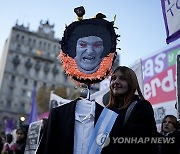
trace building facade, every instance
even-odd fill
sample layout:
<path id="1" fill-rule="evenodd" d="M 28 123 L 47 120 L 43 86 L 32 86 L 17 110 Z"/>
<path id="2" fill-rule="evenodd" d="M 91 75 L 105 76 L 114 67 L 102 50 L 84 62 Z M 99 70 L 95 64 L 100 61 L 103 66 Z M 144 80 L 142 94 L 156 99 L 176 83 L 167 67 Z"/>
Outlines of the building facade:
<path id="1" fill-rule="evenodd" d="M 50 25 L 48 21 L 44 23 L 40 20 L 40 25 L 37 31 L 35 32 L 29 30 L 29 27 L 24 27 L 26 26 L 16 24 L 11 30 L 10 34 L 4 45 L 2 56 L 0 63 L 0 123 L 0 127 L 2 128 L 4 120 L 11 118 L 16 122 L 21 116 L 27 116 L 30 111 L 31 107 L 31 95 L 34 87 L 36 84 L 37 89 L 42 86 L 48 86 L 54 88 L 57 86 L 62 85 L 67 87 L 71 87 L 75 86 L 70 82 L 69 82 L 68 78 L 64 73 L 61 68 L 61 62 L 57 58 L 60 50 L 59 39 L 54 37 L 54 25 Z"/>

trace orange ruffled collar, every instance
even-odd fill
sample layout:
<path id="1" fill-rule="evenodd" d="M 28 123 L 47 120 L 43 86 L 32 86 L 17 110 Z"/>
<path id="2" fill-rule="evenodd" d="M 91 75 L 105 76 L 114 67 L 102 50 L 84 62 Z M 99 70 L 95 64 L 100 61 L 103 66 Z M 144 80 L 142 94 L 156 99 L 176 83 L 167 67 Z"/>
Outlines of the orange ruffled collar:
<path id="1" fill-rule="evenodd" d="M 110 72 L 112 65 L 113 60 L 115 55 L 115 53 L 111 53 L 105 57 L 103 59 L 98 70 L 95 72 L 91 74 L 87 74 L 80 71 L 79 70 L 76 61 L 72 58 L 66 54 L 61 51 L 58 57 L 61 61 L 62 63 L 62 67 L 66 74 L 70 76 L 73 80 L 73 77 L 77 78 L 80 82 L 82 79 L 84 84 L 84 81 L 89 80 L 93 82 L 91 83 L 96 83 L 97 80 L 103 80 Z"/>

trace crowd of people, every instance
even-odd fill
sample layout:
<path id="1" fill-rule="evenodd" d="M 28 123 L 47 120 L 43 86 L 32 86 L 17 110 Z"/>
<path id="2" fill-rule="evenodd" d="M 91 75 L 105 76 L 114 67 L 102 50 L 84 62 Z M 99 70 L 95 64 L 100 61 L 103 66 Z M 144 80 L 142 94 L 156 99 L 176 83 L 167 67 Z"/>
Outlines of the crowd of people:
<path id="1" fill-rule="evenodd" d="M 139 86 L 136 74 L 133 70 L 125 66 L 118 66 L 114 71 L 111 76 L 110 85 L 110 97 L 109 102 L 106 108 L 111 110 L 118 114 L 109 136 L 110 140 L 109 144 L 102 148 L 101 154 L 117 154 L 121 153 L 128 154 L 136 153 L 141 154 L 180 154 L 180 130 L 179 123 L 177 119 L 174 115 L 166 115 L 162 121 L 162 127 L 161 132 L 158 132 L 157 129 L 152 106 L 150 102 L 144 99 L 143 95 Z M 69 103 L 57 108 L 52 109 L 49 120 L 43 136 L 36 154 L 48 154 L 54 151 L 54 152 L 58 150 L 58 153 L 72 153 L 77 154 L 82 152 L 84 153 L 88 153 L 88 145 L 87 145 L 90 141 L 90 137 L 93 133 L 92 128 L 90 124 L 96 125 L 97 119 L 102 111 L 98 105 L 99 104 L 88 103 L 88 100 L 84 99 L 85 105 L 82 100 L 77 99 Z M 160 140 L 168 139 L 173 141 L 169 143 L 165 142 L 159 142 L 159 141 L 152 143 L 152 139 L 162 139 Z M 119 143 L 117 139 L 123 139 L 131 138 L 132 143 L 127 143 L 123 142 Z M 82 136 L 83 141 L 82 150 L 77 143 Z M 91 115 L 90 121 L 86 123 L 82 121 Z M 149 140 L 146 143 L 135 139 L 145 139 L 145 138 Z M 79 125 L 78 122 L 82 122 L 83 125 L 87 125 L 85 129 Z M 60 147 L 56 146 L 59 142 L 62 146 Z M 83 115 L 78 112 L 83 110 Z M 77 110 L 76 106 L 82 110 Z M 91 128 L 86 132 L 86 128 Z M 93 113 L 92 108 L 95 108 Z M 95 115 L 93 120 L 92 115 Z M 77 115 L 80 119 L 78 120 Z M 82 105 L 83 109 L 80 105 Z"/>
<path id="2" fill-rule="evenodd" d="M 118 154 L 130 154 L 134 153 L 141 154 L 180 154 L 180 125 L 175 115 L 166 115 L 162 120 L 162 124 L 161 132 L 157 131 L 153 108 L 150 102 L 144 98 L 140 88 L 136 74 L 131 68 L 124 66 L 118 66 L 111 74 L 111 69 L 117 55 L 116 48 L 117 42 L 120 35 L 116 34 L 115 17 L 113 22 L 105 20 L 106 16 L 99 12 L 94 18 L 86 19 L 82 19 L 85 12 L 84 6 L 81 6 L 74 9 L 78 17 L 78 21 L 73 22 L 67 26 L 60 42 L 61 46 L 60 53 L 58 57 L 61 61 L 62 69 L 75 83 L 84 84 L 88 87 L 103 80 L 109 75 L 111 75 L 110 84 L 110 95 L 108 103 L 105 107 L 90 99 L 90 94 L 85 98 L 80 97 L 72 101 L 61 106 L 51 108 L 48 120 L 43 121 L 43 125 L 39 134 L 40 141 L 35 152 L 37 154 Z M 1 137 L 1 154 L 23 154 L 26 146 L 27 131 L 22 128 L 17 128 L 15 140 L 11 134 L 6 134 Z"/>
<path id="3" fill-rule="evenodd" d="M 15 135 L 11 134 L 7 133 L 9 134 L 2 133 L 1 136 L 1 154 L 24 154 L 26 144 L 27 132 L 28 131 L 25 127 L 21 127 L 15 130 Z"/>
<path id="4" fill-rule="evenodd" d="M 161 130 L 159 133 L 157 129 L 152 106 L 149 101 L 145 100 L 142 93 L 140 88 L 138 82 L 135 72 L 131 69 L 125 66 L 118 66 L 114 71 L 111 76 L 110 85 L 110 97 L 109 102 L 106 108 L 111 110 L 118 114 L 109 136 L 110 138 L 110 142 L 107 146 L 102 148 L 102 154 L 113 154 L 124 153 L 128 154 L 132 153 L 145 154 L 180 154 L 180 124 L 177 118 L 173 115 L 167 115 L 162 119 Z M 1 134 L 0 142 L 0 146 L 1 154 L 23 154 L 25 149 L 28 129 L 23 127 L 16 129 L 16 135 L 10 134 Z M 117 138 L 129 138 L 129 137 L 133 138 L 150 137 L 148 138 L 157 137 L 162 137 L 168 139 L 168 138 L 173 142 L 169 143 L 151 144 L 150 141 L 145 144 L 122 143 L 114 142 Z M 51 122 L 46 119 L 43 122 L 42 128 L 40 136 L 43 142 L 43 136 L 46 139 L 51 137 L 52 132 L 48 131 L 48 128 L 50 128 Z M 46 154 L 50 153 L 46 151 L 41 152 L 37 151 L 37 154 Z M 53 124 L 53 130 L 56 130 L 56 127 L 60 128 Z M 55 142 L 56 138 L 53 138 L 51 145 Z M 56 123 L 61 123 L 61 121 L 52 120 Z M 42 149 L 47 149 L 47 147 L 45 148 L 43 143 Z M 65 136 L 64 132 L 61 133 Z M 69 106 L 67 104 L 63 106 Z M 68 114 L 72 115 L 72 113 L 68 113 Z M 59 124 L 57 125 L 61 126 L 63 125 Z M 57 132 L 61 131 L 57 129 Z M 42 143 L 40 142 L 40 148 Z M 77 133 L 76 136 L 78 138 Z M 61 140 L 60 138 L 57 140 Z M 76 145 L 76 143 L 73 144 Z"/>
<path id="5" fill-rule="evenodd" d="M 29 125 L 22 125 L 16 129 L 12 130 L 12 132 L 11 133 L 1 132 L 0 139 L 0 154 L 24 154 L 28 136 Z M 47 122 L 47 118 L 42 118 L 42 124 L 40 130 L 39 137 L 39 141 L 42 135 Z"/>

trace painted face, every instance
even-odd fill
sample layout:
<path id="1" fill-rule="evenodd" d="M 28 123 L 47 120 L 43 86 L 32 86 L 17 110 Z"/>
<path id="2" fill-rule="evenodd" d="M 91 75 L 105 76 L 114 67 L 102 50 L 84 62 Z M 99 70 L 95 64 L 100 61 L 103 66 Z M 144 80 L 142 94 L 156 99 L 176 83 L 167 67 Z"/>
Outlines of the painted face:
<path id="1" fill-rule="evenodd" d="M 74 58 L 78 66 L 78 68 L 81 72 L 86 73 L 88 74 L 93 73 L 97 71 L 102 60 L 101 56 L 103 52 L 104 48 L 103 45 L 103 41 L 100 37 L 94 36 L 91 36 L 87 37 L 83 37 L 78 39 L 76 49 L 76 54 L 75 58 Z"/>
<path id="2" fill-rule="evenodd" d="M 124 76 L 120 71 L 116 71 L 112 76 L 111 78 L 110 87 L 112 91 L 115 96 L 120 96 L 125 94 L 128 90 L 128 84 Z"/>
<path id="3" fill-rule="evenodd" d="M 162 125 L 163 125 L 162 128 L 163 126 L 163 131 L 167 133 L 168 132 L 172 132 L 176 129 L 171 121 L 171 120 L 168 116 L 164 121 Z"/>

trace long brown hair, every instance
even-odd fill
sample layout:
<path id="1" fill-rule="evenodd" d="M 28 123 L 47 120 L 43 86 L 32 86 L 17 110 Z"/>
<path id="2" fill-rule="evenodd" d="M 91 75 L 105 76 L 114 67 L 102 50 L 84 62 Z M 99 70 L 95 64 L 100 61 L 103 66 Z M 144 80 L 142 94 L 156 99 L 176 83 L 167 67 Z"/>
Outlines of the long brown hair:
<path id="1" fill-rule="evenodd" d="M 133 70 L 125 66 L 119 66 L 113 71 L 112 75 L 118 71 L 120 71 L 124 76 L 124 77 L 128 84 L 128 91 L 125 95 L 120 98 L 118 96 L 114 96 L 113 92 L 112 91 L 111 86 L 110 89 L 110 97 L 109 102 L 107 106 L 109 107 L 118 106 L 120 102 L 119 102 L 120 100 L 122 104 L 121 105 L 119 108 L 119 109 L 126 108 L 130 104 L 134 97 L 135 92 L 137 91 L 138 94 L 140 99 L 144 100 L 144 97 L 141 91 L 136 74 L 135 73 Z"/>

